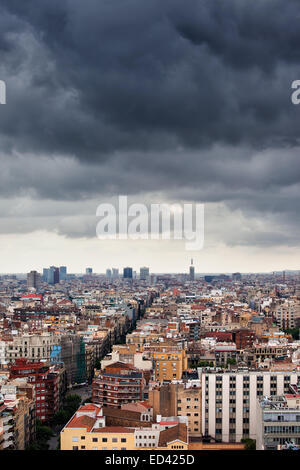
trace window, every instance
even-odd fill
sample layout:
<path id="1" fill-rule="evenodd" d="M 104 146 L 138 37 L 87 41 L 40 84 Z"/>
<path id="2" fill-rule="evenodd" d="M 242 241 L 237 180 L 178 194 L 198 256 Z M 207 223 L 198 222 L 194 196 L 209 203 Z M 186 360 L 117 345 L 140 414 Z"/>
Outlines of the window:
<path id="1" fill-rule="evenodd" d="M 94 442 L 98 442 L 98 438 L 93 438 L 92 441 Z"/>
<path id="2" fill-rule="evenodd" d="M 78 446 L 73 446 L 73 450 L 78 450 Z"/>
<path id="3" fill-rule="evenodd" d="M 112 442 L 116 443 L 117 441 L 118 443 L 118 439 L 116 438 L 112 438 Z"/>
<path id="4" fill-rule="evenodd" d="M 102 438 L 102 442 L 107 442 L 107 438 Z"/>
<path id="5" fill-rule="evenodd" d="M 74 442 L 78 442 L 79 438 L 78 440 L 78 437 L 72 437 L 72 441 Z"/>

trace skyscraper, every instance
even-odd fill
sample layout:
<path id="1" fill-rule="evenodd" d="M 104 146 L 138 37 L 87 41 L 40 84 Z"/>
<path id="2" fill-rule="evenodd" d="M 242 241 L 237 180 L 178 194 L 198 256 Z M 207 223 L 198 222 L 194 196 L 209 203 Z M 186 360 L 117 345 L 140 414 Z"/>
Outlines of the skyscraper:
<path id="1" fill-rule="evenodd" d="M 107 278 L 111 278 L 112 274 L 111 269 L 106 269 L 106 276 Z"/>
<path id="2" fill-rule="evenodd" d="M 87 267 L 89 268 L 86 268 L 86 273 L 87 275 L 91 275 L 93 273 L 93 269 L 91 267 Z"/>
<path id="3" fill-rule="evenodd" d="M 50 269 L 44 268 L 43 271 L 42 279 L 44 282 L 48 282 L 49 270 Z"/>
<path id="4" fill-rule="evenodd" d="M 66 280 L 67 278 L 67 267 L 65 266 L 60 266 L 59 271 L 59 280 Z"/>
<path id="5" fill-rule="evenodd" d="M 59 268 L 58 268 L 54 266 L 50 266 L 50 267 L 48 270 L 48 277 L 47 282 L 50 284 L 55 284 L 59 283 L 60 277 L 60 273 Z"/>
<path id="6" fill-rule="evenodd" d="M 33 288 L 38 290 L 40 286 L 40 282 L 41 278 L 40 274 L 36 271 L 35 272 L 34 270 L 27 274 L 27 288 L 29 289 Z"/>
<path id="7" fill-rule="evenodd" d="M 147 267 L 141 267 L 140 270 L 140 280 L 148 280 L 149 276 L 149 268 Z"/>
<path id="8" fill-rule="evenodd" d="M 113 268 L 112 269 L 112 277 L 115 279 L 119 277 L 119 269 Z"/>
<path id="9" fill-rule="evenodd" d="M 126 279 L 126 278 L 128 279 L 132 279 L 133 275 L 133 272 L 131 267 L 125 267 L 123 270 L 123 278 Z"/>
<path id="10" fill-rule="evenodd" d="M 193 265 L 193 259 L 191 259 L 191 265 L 189 269 L 189 279 L 190 281 L 194 281 L 195 279 L 195 269 Z"/>

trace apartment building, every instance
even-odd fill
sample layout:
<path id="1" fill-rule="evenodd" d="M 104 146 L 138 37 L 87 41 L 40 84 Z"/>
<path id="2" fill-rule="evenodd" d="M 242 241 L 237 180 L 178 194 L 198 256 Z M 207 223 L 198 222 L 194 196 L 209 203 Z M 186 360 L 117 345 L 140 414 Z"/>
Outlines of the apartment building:
<path id="1" fill-rule="evenodd" d="M 212 370 L 200 369 L 199 372 L 201 378 L 202 390 L 202 433 L 206 436 L 210 436 L 220 442 L 240 442 L 242 438 L 249 438 L 256 439 L 256 402 L 258 398 L 265 396 L 270 396 L 281 395 L 288 392 L 290 384 L 297 384 L 300 374 L 300 372 L 290 371 L 241 370 L 237 371 L 219 370 Z"/>
<path id="2" fill-rule="evenodd" d="M 232 361 L 236 362 L 237 356 L 237 351 L 236 344 L 234 343 L 228 343 L 224 342 L 222 343 L 217 343 L 215 347 L 215 363 L 217 367 L 219 366 L 223 366 L 225 367 L 228 363 L 228 362 Z"/>
<path id="3" fill-rule="evenodd" d="M 80 407 L 63 429 L 60 436 L 61 444 L 61 450 L 166 450 L 177 449 L 188 450 L 188 433 L 186 423 L 186 418 L 178 418 L 174 417 L 168 418 L 159 417 L 159 420 L 155 423 L 148 423 L 147 427 L 134 426 L 134 427 L 107 425 L 107 416 L 104 415 L 104 410 L 100 405 L 92 404 L 87 404 Z"/>
<path id="4" fill-rule="evenodd" d="M 300 394 L 291 395 L 266 397 L 262 400 L 257 400 L 257 413 L 256 450 L 278 450 L 292 446 L 298 450 L 300 449 Z M 289 400 L 288 397 L 293 397 L 295 400 Z"/>
<path id="5" fill-rule="evenodd" d="M 280 302 L 275 308 L 274 315 L 275 313 L 276 322 L 277 326 L 281 329 L 292 329 L 299 326 L 300 316 L 300 301 L 292 299 L 285 299 L 284 302 Z"/>
<path id="6" fill-rule="evenodd" d="M 144 370 L 152 371 L 152 361 L 146 359 L 143 353 L 137 351 L 136 345 L 132 344 L 126 345 L 114 345 L 112 352 L 105 357 L 101 362 L 101 368 L 103 369 L 107 366 L 116 362 L 122 362 L 133 365 L 137 369 L 146 371 Z"/>
<path id="7" fill-rule="evenodd" d="M 58 369 L 51 368 L 48 364 L 41 362 L 30 362 L 26 359 L 17 359 L 15 365 L 11 366 L 10 371 L 10 379 L 23 378 L 27 378 L 28 383 L 33 384 L 35 388 L 35 398 L 36 418 L 40 419 L 43 423 L 51 420 L 56 412 L 59 410 L 60 400 L 60 392 L 61 376 L 64 372 L 64 368 Z"/>
<path id="8" fill-rule="evenodd" d="M 96 404 L 86 404 L 81 406 L 62 430 L 60 436 L 61 446 L 61 450 L 133 450 L 135 446 L 134 439 L 134 429 L 123 426 L 106 426 L 106 419 L 103 415 L 101 406 Z"/>
<path id="9" fill-rule="evenodd" d="M 50 360 L 52 350 L 54 345 L 59 344 L 59 338 L 48 332 L 43 332 L 38 334 L 26 333 L 14 337 L 12 336 L 9 341 L 5 341 L 5 352 L 4 354 L 6 363 L 13 363 L 19 358 L 25 358 L 31 361 Z"/>
<path id="10" fill-rule="evenodd" d="M 0 421 L 2 424 L 2 434 L 0 437 L 0 447 L 4 450 L 24 450 L 34 437 L 35 431 L 35 427 L 31 418 L 34 413 L 34 402 L 26 397 L 17 398 L 15 393 L 14 395 L 10 394 L 7 398 L 0 399 Z"/>
<path id="11" fill-rule="evenodd" d="M 254 360 L 257 364 L 266 360 L 264 359 L 271 359 L 273 360 L 278 359 L 284 356 L 287 356 L 288 349 L 288 345 L 272 344 L 255 344 L 252 350 L 254 354 Z"/>
<path id="12" fill-rule="evenodd" d="M 201 406 L 201 389 L 199 380 L 192 380 L 192 381 L 177 383 L 163 384 L 155 387 L 149 390 L 149 402 L 153 409 L 153 415 L 155 419 L 160 415 L 167 416 L 187 417 L 187 421 L 188 431 L 190 436 L 200 437 L 202 432 Z"/>
<path id="13" fill-rule="evenodd" d="M 153 369 L 154 379 L 162 382 L 166 381 L 179 380 L 182 378 L 183 371 L 187 369 L 187 354 L 185 349 L 178 349 L 172 346 L 160 347 L 161 351 L 152 351 L 151 356 L 153 363 Z"/>
<path id="14" fill-rule="evenodd" d="M 124 404 L 136 401 L 142 401 L 145 384 L 144 376 L 142 371 L 140 371 L 125 363 L 118 362 L 108 366 L 102 371 L 97 371 L 92 384 L 92 398 L 93 402 L 105 406 L 119 408 Z"/>
<path id="15" fill-rule="evenodd" d="M 95 428 L 91 427 L 91 421 L 86 417 L 81 417 L 79 418 L 75 418 L 61 431 L 61 450 L 130 450 L 134 450 L 134 429 L 123 427 L 111 427 Z"/>

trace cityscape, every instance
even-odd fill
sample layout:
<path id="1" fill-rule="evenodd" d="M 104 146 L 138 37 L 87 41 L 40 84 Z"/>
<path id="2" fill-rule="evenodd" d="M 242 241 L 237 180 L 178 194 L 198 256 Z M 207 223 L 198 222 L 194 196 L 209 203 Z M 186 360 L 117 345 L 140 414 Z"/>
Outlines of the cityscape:
<path id="1" fill-rule="evenodd" d="M 182 465 L 203 466 L 203 456 L 231 465 L 253 459 L 253 466 L 264 456 L 283 463 L 300 449 L 300 89 L 300 0 L 291 0 L 47 0 L 0 0 L 0 465 L 5 470 L 4 457 L 12 467 L 14 458 L 41 466 L 37 451 L 64 467 L 70 466 L 73 457 L 76 466 L 125 465 L 130 469 L 152 465 Z"/>
<path id="2" fill-rule="evenodd" d="M 199 274 L 192 258 L 184 274 L 154 274 L 147 266 L 135 271 L 132 267 L 108 268 L 104 274 L 93 273 L 93 267 L 86 267 L 84 274 L 70 274 L 65 266 L 44 268 L 42 273 L 32 270 L 26 275 L 2 275 L 0 281 L 0 449 L 5 450 L 177 450 L 271 450 L 300 449 L 300 271 L 261 273 Z"/>

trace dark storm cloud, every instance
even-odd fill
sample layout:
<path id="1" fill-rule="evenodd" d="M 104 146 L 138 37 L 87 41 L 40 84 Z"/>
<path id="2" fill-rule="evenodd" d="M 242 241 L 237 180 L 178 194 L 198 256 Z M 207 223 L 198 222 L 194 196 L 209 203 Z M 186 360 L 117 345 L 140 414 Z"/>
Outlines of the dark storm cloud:
<path id="1" fill-rule="evenodd" d="M 288 142 L 294 143 L 298 137 L 297 110 L 290 103 L 290 83 L 297 75 L 300 52 L 299 5 L 297 1 L 286 2 L 282 0 L 258 1 L 254 5 L 244 0 L 234 1 L 189 1 L 187 5 L 180 0 L 143 2 L 135 0 L 95 1 L 65 1 L 33 0 L 26 2 L 8 0 L 2 2 L 2 9 L 18 18 L 17 27 L 23 24 L 24 34 L 31 38 L 31 54 L 23 45 L 18 34 L 8 38 L 2 34 L 10 46 L 9 58 L 15 54 L 20 59 L 10 71 L 18 74 L 23 64 L 29 75 L 21 96 L 11 87 L 10 104 L 19 114 L 15 121 L 20 140 L 12 139 L 11 145 L 18 149 L 23 144 L 28 151 L 48 151 L 68 153 L 85 160 L 107 158 L 107 154 L 117 150 L 163 150 L 178 147 L 197 148 L 217 143 L 244 143 L 263 146 Z M 5 117 L 1 116 L 1 128 L 6 132 Z M 27 114 L 30 122 L 23 126 Z"/>
<path id="2" fill-rule="evenodd" d="M 62 200 L 89 199 L 98 194 L 163 192 L 165 196 L 212 202 L 224 201 L 232 210 L 241 209 L 255 217 L 274 214 L 285 224 L 294 224 L 299 188 L 299 138 L 300 108 L 291 104 L 291 82 L 299 77 L 300 47 L 300 6 L 298 0 L 259 0 L 255 2 L 244 0 L 188 0 L 143 1 L 139 0 L 26 0 L 0 0 L 0 78 L 7 81 L 7 106 L 0 108 L 1 193 L 3 197 L 24 196 Z"/>

